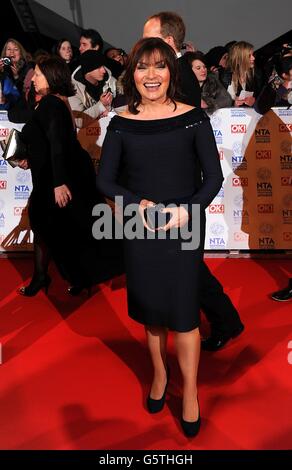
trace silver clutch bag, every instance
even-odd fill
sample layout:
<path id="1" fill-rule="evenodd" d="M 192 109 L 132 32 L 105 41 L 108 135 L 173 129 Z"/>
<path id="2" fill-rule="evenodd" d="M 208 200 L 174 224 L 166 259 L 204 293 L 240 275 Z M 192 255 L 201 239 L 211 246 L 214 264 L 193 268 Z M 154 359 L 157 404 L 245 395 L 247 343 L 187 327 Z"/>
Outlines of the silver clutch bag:
<path id="1" fill-rule="evenodd" d="M 12 167 L 18 166 L 18 160 L 22 160 L 27 158 L 27 148 L 25 144 L 21 140 L 20 136 L 21 132 L 13 128 L 10 132 L 7 141 L 2 140 L 0 143 L 3 153 L 2 158 L 8 162 Z"/>

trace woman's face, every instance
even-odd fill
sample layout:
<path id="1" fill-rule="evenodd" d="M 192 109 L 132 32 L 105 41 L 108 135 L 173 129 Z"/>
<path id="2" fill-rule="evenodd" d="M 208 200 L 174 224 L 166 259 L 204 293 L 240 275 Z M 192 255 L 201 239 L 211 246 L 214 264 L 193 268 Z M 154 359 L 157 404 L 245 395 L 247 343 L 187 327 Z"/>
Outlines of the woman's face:
<path id="1" fill-rule="evenodd" d="M 48 94 L 49 90 L 49 85 L 45 76 L 41 71 L 37 64 L 35 67 L 34 74 L 32 78 L 32 81 L 34 85 L 36 93 L 41 94 L 39 95 L 44 95 Z"/>
<path id="2" fill-rule="evenodd" d="M 197 59 L 192 62 L 192 69 L 196 76 L 200 84 L 206 80 L 207 76 L 207 68 L 205 64 L 200 60 Z"/>
<path id="3" fill-rule="evenodd" d="M 16 64 L 21 58 L 21 52 L 19 47 L 15 43 L 10 41 L 7 45 L 6 47 L 6 51 L 5 55 L 8 57 L 10 57 L 13 64 Z"/>
<path id="4" fill-rule="evenodd" d="M 255 62 L 254 52 L 252 49 L 249 54 L 250 68 L 254 68 Z"/>
<path id="5" fill-rule="evenodd" d="M 228 62 L 228 53 L 226 52 L 221 58 L 219 62 L 219 66 L 223 67 L 224 69 L 227 68 Z"/>
<path id="6" fill-rule="evenodd" d="M 121 54 L 121 49 L 112 49 L 107 53 L 107 57 L 111 58 L 111 59 L 116 61 L 120 63 L 120 64 L 124 66 L 125 64 L 125 58 L 124 54 Z"/>
<path id="7" fill-rule="evenodd" d="M 137 64 L 134 74 L 134 79 L 137 90 L 142 98 L 142 102 L 157 102 L 164 103 L 167 97 L 167 92 L 170 82 L 170 71 L 164 59 L 160 56 L 159 52 L 155 52 L 148 57 L 142 57 Z"/>
<path id="8" fill-rule="evenodd" d="M 69 41 L 64 41 L 61 45 L 59 52 L 60 57 L 64 59 L 66 62 L 70 62 L 70 59 L 71 61 L 73 55 L 72 48 L 72 47 Z"/>

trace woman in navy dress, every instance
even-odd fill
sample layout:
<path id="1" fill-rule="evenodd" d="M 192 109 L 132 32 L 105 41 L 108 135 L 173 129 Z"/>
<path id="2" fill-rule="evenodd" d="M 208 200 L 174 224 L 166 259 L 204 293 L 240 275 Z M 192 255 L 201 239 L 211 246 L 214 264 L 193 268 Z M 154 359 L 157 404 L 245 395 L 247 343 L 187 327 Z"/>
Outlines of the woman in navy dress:
<path id="1" fill-rule="evenodd" d="M 176 58 L 171 48 L 159 38 L 141 39 L 132 50 L 124 80 L 126 93 L 129 100 L 128 110 L 111 120 L 103 146 L 98 179 L 98 187 L 108 198 L 123 197 L 124 208 L 129 204 L 136 203 L 144 225 L 144 239 L 124 239 L 124 245 L 129 315 L 135 320 L 144 325 L 154 370 L 154 376 L 147 402 L 148 411 L 154 413 L 160 411 L 164 405 L 169 376 L 166 355 L 167 337 L 169 329 L 174 332 L 178 360 L 183 378 L 183 398 L 181 423 L 184 433 L 189 436 L 197 435 L 200 425 L 200 417 L 196 383 L 200 349 L 199 323 L 198 274 L 204 248 L 205 210 L 220 189 L 223 179 L 217 150 L 209 120 L 205 112 L 175 100 L 177 73 Z M 155 237 L 149 238 L 150 227 L 144 211 L 158 203 L 175 205 L 162 211 L 171 215 L 171 219 L 159 229 L 165 231 L 164 239 L 158 237 L 159 230 L 154 231 Z M 187 225 L 200 231 L 200 240 L 196 249 L 182 250 L 182 234 L 174 238 L 170 235 L 177 227 L 181 229 Z M 200 209 L 197 215 L 192 211 L 193 205 L 199 205 Z"/>

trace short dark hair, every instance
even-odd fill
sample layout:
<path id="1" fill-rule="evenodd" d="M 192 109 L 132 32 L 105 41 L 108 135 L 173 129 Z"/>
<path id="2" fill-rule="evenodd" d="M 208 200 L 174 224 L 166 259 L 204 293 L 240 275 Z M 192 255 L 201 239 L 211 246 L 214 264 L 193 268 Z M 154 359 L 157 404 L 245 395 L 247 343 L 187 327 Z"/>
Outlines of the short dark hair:
<path id="1" fill-rule="evenodd" d="M 176 107 L 175 101 L 177 84 L 177 77 L 178 77 L 176 56 L 174 50 L 160 38 L 143 38 L 136 43 L 130 53 L 128 63 L 123 80 L 124 92 L 128 99 L 128 105 L 129 111 L 133 114 L 138 114 L 139 112 L 137 108 L 141 104 L 142 98 L 136 87 L 134 79 L 134 73 L 138 63 L 143 56 L 149 57 L 156 51 L 160 53 L 161 57 L 165 62 L 170 72 L 170 81 L 167 93 L 167 98 L 171 100 Z"/>
<path id="2" fill-rule="evenodd" d="M 94 48 L 98 45 L 99 45 L 101 52 L 102 50 L 104 45 L 102 37 L 96 30 L 92 29 L 83 29 L 82 31 L 81 29 L 80 37 L 85 37 L 85 38 L 90 40 L 91 42 L 92 47 Z"/>
<path id="3" fill-rule="evenodd" d="M 156 18 L 160 20 L 161 30 L 161 34 L 163 38 L 168 36 L 172 36 L 174 40 L 175 45 L 178 50 L 182 49 L 183 42 L 185 38 L 185 25 L 183 20 L 180 15 L 174 12 L 163 11 L 153 15 L 147 19 L 149 20 Z"/>
<path id="4" fill-rule="evenodd" d="M 127 54 L 124 49 L 123 49 L 116 47 L 111 47 L 107 48 L 104 52 L 104 56 L 108 57 L 107 56 L 107 54 L 111 51 L 115 50 L 119 52 L 120 54 L 126 56 L 124 55 L 128 55 Z"/>
<path id="5" fill-rule="evenodd" d="M 49 92 L 52 94 L 58 94 L 69 97 L 75 95 L 75 90 L 71 80 L 71 75 L 70 70 L 65 61 L 61 57 L 57 56 L 42 56 L 37 59 L 36 64 L 45 76 L 47 80 L 49 87 Z"/>
<path id="6" fill-rule="evenodd" d="M 188 62 L 191 67 L 194 60 L 199 60 L 205 64 L 207 67 L 207 64 L 205 56 L 203 52 L 199 51 L 191 52 L 190 50 L 188 53 L 187 51 L 184 55 Z"/>
<path id="7" fill-rule="evenodd" d="M 281 77 L 283 73 L 288 74 L 289 74 L 289 72 L 292 68 L 292 56 L 287 56 L 280 59 L 278 64 L 276 67 L 277 72 Z"/>

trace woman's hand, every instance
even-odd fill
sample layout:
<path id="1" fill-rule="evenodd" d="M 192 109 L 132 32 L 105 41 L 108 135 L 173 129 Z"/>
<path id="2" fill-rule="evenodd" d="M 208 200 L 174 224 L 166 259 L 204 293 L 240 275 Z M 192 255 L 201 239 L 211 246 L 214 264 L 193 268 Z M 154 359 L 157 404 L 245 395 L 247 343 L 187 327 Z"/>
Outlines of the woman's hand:
<path id="1" fill-rule="evenodd" d="M 244 99 L 240 99 L 236 98 L 234 102 L 234 106 L 237 107 L 241 106 L 245 104 L 245 100 Z"/>
<path id="2" fill-rule="evenodd" d="M 11 64 L 10 67 L 11 70 L 14 78 L 15 80 L 19 78 L 18 69 L 16 65 L 15 64 Z"/>
<path id="3" fill-rule="evenodd" d="M 113 94 L 110 92 L 105 92 L 100 96 L 100 100 L 103 105 L 108 109 L 112 106 L 111 105 L 113 98 Z"/>
<path id="4" fill-rule="evenodd" d="M 24 170 L 27 170 L 29 167 L 28 160 L 26 159 L 22 159 L 24 160 L 19 160 L 18 163 L 18 167 L 19 167 Z"/>
<path id="5" fill-rule="evenodd" d="M 244 103 L 248 106 L 252 107 L 254 105 L 255 101 L 255 97 L 253 96 L 248 96 L 250 97 L 247 97 L 244 99 Z"/>
<path id="6" fill-rule="evenodd" d="M 57 203 L 60 208 L 66 207 L 67 204 L 72 200 L 72 196 L 71 192 L 67 186 L 67 185 L 64 184 L 60 186 L 54 188 L 55 198 L 56 205 Z"/>
<path id="7" fill-rule="evenodd" d="M 179 207 L 166 208 L 162 210 L 162 213 L 169 213 L 171 214 L 171 218 L 169 222 L 163 227 L 160 229 L 167 231 L 173 228 L 178 228 L 182 227 L 188 222 L 189 218 L 189 214 L 187 210 L 182 206 L 177 206 Z"/>
<path id="8" fill-rule="evenodd" d="M 140 202 L 139 207 L 139 213 L 142 219 L 144 227 L 148 229 L 149 231 L 154 232 L 156 231 L 148 226 L 144 216 L 144 210 L 148 207 L 152 207 L 156 205 L 154 202 L 146 199 L 142 199 Z"/>
<path id="9" fill-rule="evenodd" d="M 217 74 L 219 69 L 218 68 L 218 67 L 214 65 L 210 67 L 210 71 L 215 74 Z"/>

